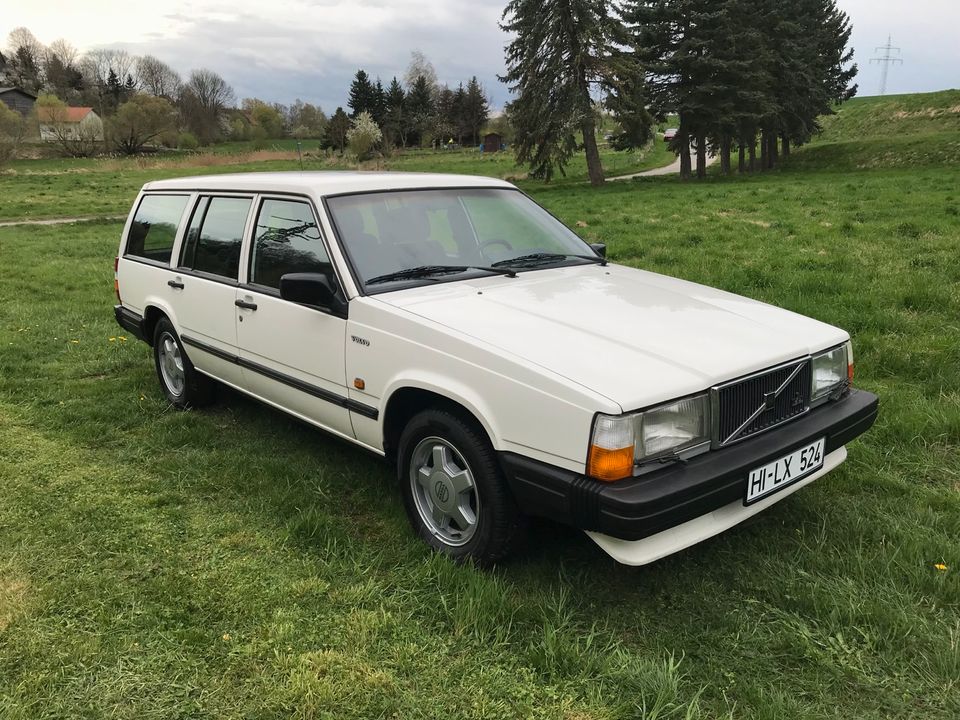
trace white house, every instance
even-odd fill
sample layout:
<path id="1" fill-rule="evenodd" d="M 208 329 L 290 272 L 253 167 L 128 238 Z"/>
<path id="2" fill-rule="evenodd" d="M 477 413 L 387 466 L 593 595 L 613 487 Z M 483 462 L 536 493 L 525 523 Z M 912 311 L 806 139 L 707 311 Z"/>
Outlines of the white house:
<path id="1" fill-rule="evenodd" d="M 63 138 L 91 140 L 103 140 L 103 122 L 94 110 L 89 107 L 66 107 L 62 108 L 38 107 L 38 116 L 41 139 L 45 141 L 56 141 Z"/>

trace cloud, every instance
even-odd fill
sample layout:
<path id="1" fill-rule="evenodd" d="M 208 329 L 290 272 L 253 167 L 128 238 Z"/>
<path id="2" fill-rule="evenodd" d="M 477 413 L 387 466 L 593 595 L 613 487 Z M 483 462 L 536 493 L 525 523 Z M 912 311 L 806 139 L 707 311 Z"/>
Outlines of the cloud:
<path id="1" fill-rule="evenodd" d="M 319 103 L 328 112 L 346 103 L 348 85 L 359 67 L 386 83 L 395 75 L 402 77 L 413 49 L 420 49 L 434 64 L 440 81 L 454 86 L 476 74 L 499 107 L 509 95 L 496 76 L 502 71 L 504 36 L 498 26 L 501 9 L 500 2 L 436 2 L 429 0 L 366 1 L 348 5 L 339 3 L 312 4 L 295 0 L 272 2 L 269 15 L 262 14 L 262 3 L 205 4 L 202 13 L 166 12 L 162 20 L 177 30 L 164 38 L 145 36 L 137 42 L 113 44 L 136 54 L 153 53 L 185 75 L 193 68 L 207 67 L 221 74 L 234 88 L 237 97 L 258 97 L 268 101 L 290 103 L 296 98 Z"/>

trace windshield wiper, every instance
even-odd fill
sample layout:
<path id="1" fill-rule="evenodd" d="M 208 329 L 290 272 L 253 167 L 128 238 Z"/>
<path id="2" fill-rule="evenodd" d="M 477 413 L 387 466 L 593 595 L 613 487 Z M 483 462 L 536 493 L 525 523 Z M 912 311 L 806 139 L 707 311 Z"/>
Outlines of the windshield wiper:
<path id="1" fill-rule="evenodd" d="M 492 263 L 492 267 L 516 267 L 524 265 L 539 264 L 572 258 L 586 260 L 597 263 L 603 266 L 607 266 L 607 259 L 600 256 L 595 256 L 563 253 L 541 252 L 536 252 Z"/>
<path id="2" fill-rule="evenodd" d="M 380 275 L 365 281 L 366 285 L 411 279 L 424 278 L 431 276 L 464 272 L 470 270 L 480 270 L 516 278 L 516 272 L 510 268 L 492 266 L 470 265 L 425 265 Z"/>

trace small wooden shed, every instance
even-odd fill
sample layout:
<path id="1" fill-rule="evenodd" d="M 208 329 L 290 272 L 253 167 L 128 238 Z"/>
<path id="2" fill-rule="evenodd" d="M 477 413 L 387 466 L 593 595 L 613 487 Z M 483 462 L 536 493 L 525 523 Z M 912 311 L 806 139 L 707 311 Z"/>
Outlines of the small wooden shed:
<path id="1" fill-rule="evenodd" d="M 503 146 L 503 139 L 501 134 L 497 133 L 488 133 L 483 136 L 483 152 L 488 153 L 497 152 L 501 150 Z"/>

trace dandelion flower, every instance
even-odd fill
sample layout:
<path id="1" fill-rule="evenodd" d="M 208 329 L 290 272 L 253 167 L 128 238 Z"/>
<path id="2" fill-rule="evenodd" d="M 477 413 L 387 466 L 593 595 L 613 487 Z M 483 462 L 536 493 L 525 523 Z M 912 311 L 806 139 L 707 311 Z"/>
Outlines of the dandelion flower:
<path id="1" fill-rule="evenodd" d="M 80 341 L 76 339 L 72 339 L 70 342 L 73 344 L 79 344 L 80 342 Z"/>
<path id="2" fill-rule="evenodd" d="M 121 335 L 118 339 L 122 342 L 126 342 L 127 338 L 126 337 Z"/>
<path id="3" fill-rule="evenodd" d="M 231 639 L 231 635 L 228 633 L 224 633 L 221 639 L 225 642 L 229 642 Z"/>
<path id="4" fill-rule="evenodd" d="M 109 340 L 109 342 L 115 342 L 116 338 L 114 337 L 110 337 Z"/>
<path id="5" fill-rule="evenodd" d="M 933 567 L 939 571 L 943 572 L 947 571 L 948 567 L 946 564 L 942 563 L 936 563 Z"/>

